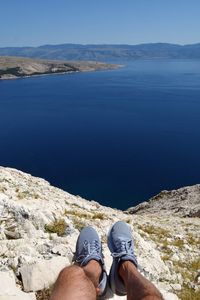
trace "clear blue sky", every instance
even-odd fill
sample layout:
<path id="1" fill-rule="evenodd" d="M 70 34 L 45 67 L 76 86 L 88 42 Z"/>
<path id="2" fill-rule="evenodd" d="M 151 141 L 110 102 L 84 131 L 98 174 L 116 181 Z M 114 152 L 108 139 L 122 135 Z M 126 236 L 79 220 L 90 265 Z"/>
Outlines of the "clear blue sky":
<path id="1" fill-rule="evenodd" d="M 0 47 L 9 46 L 34 46 L 46 44 L 71 43 L 79 43 L 86 44 L 90 43 L 133 44 L 153 42 L 165 42 L 185 44 L 200 42 L 200 0 L 0 0 Z"/>

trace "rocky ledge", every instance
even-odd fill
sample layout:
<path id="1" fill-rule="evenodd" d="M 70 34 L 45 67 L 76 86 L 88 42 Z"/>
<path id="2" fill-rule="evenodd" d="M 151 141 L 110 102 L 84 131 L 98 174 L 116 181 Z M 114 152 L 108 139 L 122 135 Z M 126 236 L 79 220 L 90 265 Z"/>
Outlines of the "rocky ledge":
<path id="1" fill-rule="evenodd" d="M 77 62 L 69 61 L 59 61 L 39 60 L 27 58 L 17 57 L 8 57 L 0 56 L 0 79 L 11 79 L 32 76 L 48 74 L 55 74 L 73 72 L 95 71 L 100 70 L 114 69 L 120 66 L 119 65 L 89 61 L 81 61 Z"/>
<path id="2" fill-rule="evenodd" d="M 145 214 L 149 213 L 153 214 L 157 213 L 167 215 L 171 214 L 182 217 L 200 217 L 200 184 L 197 185 L 185 187 L 179 189 L 170 191 L 165 190 L 153 197 L 148 201 L 140 204 L 134 207 L 128 209 L 127 212 L 131 214 L 137 213 L 138 214 Z"/>
<path id="3" fill-rule="evenodd" d="M 91 225 L 95 227 L 101 236 L 107 270 L 109 270 L 112 260 L 106 244 L 106 237 L 109 227 L 118 220 L 123 220 L 130 224 L 134 235 L 135 249 L 139 264 L 139 270 L 158 287 L 166 300 L 181 299 L 200 299 L 200 247 L 199 229 L 200 225 L 200 219 L 194 215 L 183 216 L 173 210 L 168 214 L 161 214 L 159 207 L 153 210 L 141 211 L 129 213 L 103 206 L 96 202 L 85 200 L 78 196 L 74 196 L 62 190 L 52 186 L 46 181 L 14 169 L 0 167 L 0 293 L 0 299 L 26 300 L 24 299 L 48 299 L 51 288 L 62 268 L 72 263 L 76 240 L 80 230 L 86 225 Z M 194 199 L 199 199 L 199 189 L 195 187 L 187 187 L 188 193 L 191 189 Z M 124 299 L 126 298 L 114 296 L 110 293 L 109 297 L 113 299 Z M 163 196 L 166 202 L 168 197 L 164 192 Z M 199 200 L 195 201 L 195 209 L 199 204 Z M 160 194 L 157 201 L 163 200 Z M 190 207 L 194 206 L 191 198 Z M 175 198 L 180 200 L 177 193 Z"/>

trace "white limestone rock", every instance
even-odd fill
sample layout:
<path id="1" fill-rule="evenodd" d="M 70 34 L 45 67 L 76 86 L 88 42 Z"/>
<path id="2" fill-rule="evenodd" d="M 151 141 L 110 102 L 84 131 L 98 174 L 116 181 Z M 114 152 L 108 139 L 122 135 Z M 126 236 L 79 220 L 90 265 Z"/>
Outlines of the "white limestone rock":
<path id="1" fill-rule="evenodd" d="M 161 293 L 164 299 L 165 300 L 179 300 L 179 298 L 173 293 L 168 292 L 160 290 Z"/>
<path id="2" fill-rule="evenodd" d="M 53 284 L 56 280 L 58 276 L 58 275 L 62 269 L 70 264 L 69 260 L 66 259 L 68 258 L 60 257 L 55 257 L 49 260 L 38 261 L 37 263 L 30 265 L 25 265 L 20 268 L 20 271 L 22 278 L 23 283 L 24 291 L 29 292 L 33 291 L 34 292 L 47 288 Z"/>
<path id="3" fill-rule="evenodd" d="M 10 272 L 0 272 L 0 296 L 9 294 L 7 295 L 14 293 L 16 289 L 15 279 L 14 275 L 12 271 L 8 271 Z"/>
<path id="4" fill-rule="evenodd" d="M 176 291 L 181 291 L 182 288 L 180 284 L 171 284 L 172 289 Z"/>
<path id="5" fill-rule="evenodd" d="M 139 268 L 143 274 L 152 280 L 166 280 L 166 281 L 170 280 L 170 273 L 169 269 L 164 263 L 161 259 L 160 254 L 158 251 L 153 248 L 152 248 L 151 244 L 145 241 L 139 234 L 135 233 L 134 235 L 135 239 L 139 244 L 140 246 L 137 251 L 136 253 L 138 257 Z"/>
<path id="6" fill-rule="evenodd" d="M 12 271 L 7 271 L 9 272 L 0 272 L 0 300 L 36 300 L 34 293 L 26 293 L 22 292 L 19 288 L 16 287 L 15 279 L 14 275 Z"/>

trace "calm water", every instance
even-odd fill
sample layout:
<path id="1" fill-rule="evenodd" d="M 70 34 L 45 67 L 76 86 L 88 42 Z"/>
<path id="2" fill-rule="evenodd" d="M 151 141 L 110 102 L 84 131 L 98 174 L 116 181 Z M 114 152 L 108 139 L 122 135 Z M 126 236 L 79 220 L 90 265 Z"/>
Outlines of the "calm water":
<path id="1" fill-rule="evenodd" d="M 163 189 L 171 189 L 193 184 L 200 183 L 200 61 L 136 61 L 121 69 L 109 71 L 39 77 L 0 82 L 0 165 L 14 167 L 47 179 L 53 184 L 74 194 L 78 194 L 89 199 L 93 199 L 107 205 L 124 209 L 147 199 Z"/>

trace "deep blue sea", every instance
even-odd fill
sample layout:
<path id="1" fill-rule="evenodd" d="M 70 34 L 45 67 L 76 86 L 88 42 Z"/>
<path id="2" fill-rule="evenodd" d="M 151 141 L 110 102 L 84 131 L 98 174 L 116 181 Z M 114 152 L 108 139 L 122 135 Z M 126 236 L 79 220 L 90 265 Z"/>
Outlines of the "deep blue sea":
<path id="1" fill-rule="evenodd" d="M 125 62 L 126 66 L 117 70 L 44 76 L 13 80 L 0 81 L 0 165 L 13 167 L 46 179 L 52 184 L 76 195 L 98 201 L 103 204 L 123 209 L 127 208 L 147 199 L 165 189 L 175 189 L 182 186 L 200 183 L 200 61 L 160 61 L 140 60 L 132 62 Z"/>

